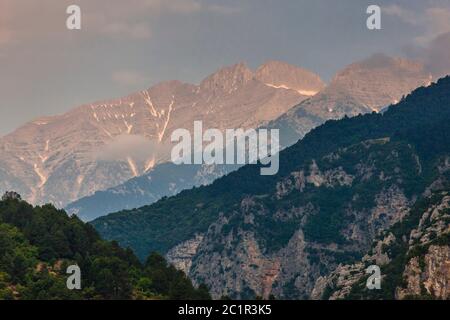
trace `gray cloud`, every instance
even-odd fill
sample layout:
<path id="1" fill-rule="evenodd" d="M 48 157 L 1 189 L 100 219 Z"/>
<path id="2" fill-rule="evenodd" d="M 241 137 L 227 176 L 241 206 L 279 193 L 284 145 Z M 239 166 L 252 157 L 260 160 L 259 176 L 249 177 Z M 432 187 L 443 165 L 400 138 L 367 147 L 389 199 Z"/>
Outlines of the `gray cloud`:
<path id="1" fill-rule="evenodd" d="M 414 37 L 411 42 L 404 45 L 404 52 L 409 57 L 422 61 L 428 71 L 432 74 L 434 79 L 450 74 L 450 5 L 444 6 L 441 2 L 436 6 L 427 7 L 422 10 L 416 10 L 395 4 L 391 4 L 383 7 L 383 13 L 396 18 L 409 25 L 417 28 L 422 31 Z"/>
<path id="2" fill-rule="evenodd" d="M 439 36 L 432 40 L 427 48 L 418 49 L 418 56 L 424 61 L 425 65 L 429 71 L 433 76 L 436 79 L 450 74 L 450 32 L 448 32 Z"/>
<path id="3" fill-rule="evenodd" d="M 120 70 L 112 73 L 112 80 L 118 84 L 122 86 L 129 87 L 143 87 L 149 83 L 150 82 L 150 78 L 142 74 L 138 71 L 130 70 Z"/>
<path id="4" fill-rule="evenodd" d="M 399 4 L 392 4 L 387 6 L 383 7 L 383 13 L 398 18 L 405 23 L 416 26 L 421 26 L 424 30 L 423 34 L 416 36 L 414 40 L 418 45 L 426 45 L 438 35 L 450 32 L 450 7 L 430 7 L 421 12 L 412 10 L 398 5 Z"/>
<path id="5" fill-rule="evenodd" d="M 153 157 L 156 157 L 161 148 L 158 143 L 139 135 L 130 135 L 124 134 L 118 136 L 108 144 L 96 151 L 94 155 L 96 159 L 107 161 L 127 160 L 127 156 L 138 162 L 144 162 Z"/>
<path id="6" fill-rule="evenodd" d="M 59 0 L 41 0 L 37 1 L 15 0 L 2 0 L 0 4 L 0 45 L 7 43 L 13 39 L 17 41 L 25 41 L 37 34 L 53 38 L 67 35 L 64 25 L 66 7 L 73 4 L 79 5 L 82 10 L 83 27 L 88 28 L 91 36 L 104 35 L 120 38 L 127 37 L 138 40 L 149 39 L 152 34 L 152 25 L 147 21 L 166 15 L 190 15 L 201 13 L 232 14 L 239 11 L 236 7 L 220 4 L 210 3 L 206 0 L 129 0 L 125 1 Z"/>
<path id="7" fill-rule="evenodd" d="M 100 29 L 99 27 L 99 32 L 113 37 L 126 37 L 134 39 L 142 39 L 140 40 L 150 39 L 152 34 L 151 28 L 148 24 L 144 23 L 132 23 L 114 22 L 112 23 L 108 23 L 104 24 Z"/>

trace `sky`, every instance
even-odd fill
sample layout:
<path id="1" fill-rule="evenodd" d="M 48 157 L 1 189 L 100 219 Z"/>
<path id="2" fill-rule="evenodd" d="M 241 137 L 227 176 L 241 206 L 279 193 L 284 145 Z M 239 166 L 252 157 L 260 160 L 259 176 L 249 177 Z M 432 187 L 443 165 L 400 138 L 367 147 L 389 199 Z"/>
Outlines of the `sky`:
<path id="1" fill-rule="evenodd" d="M 431 72 L 438 74 L 450 69 L 450 0 L 191 0 L 0 0 L 0 136 L 5 135 L 21 125 L 40 116 L 61 114 L 79 105 L 109 98 L 116 98 L 151 86 L 162 81 L 176 79 L 194 84 L 221 67 L 243 61 L 254 68 L 268 60 L 279 60 L 303 67 L 319 74 L 325 81 L 329 81 L 335 73 L 347 65 L 379 52 L 421 60 Z M 371 3 L 382 7 L 382 30 L 371 31 L 366 28 L 367 8 Z M 67 30 L 66 25 L 66 8 L 73 3 L 81 7 L 82 30 Z"/>

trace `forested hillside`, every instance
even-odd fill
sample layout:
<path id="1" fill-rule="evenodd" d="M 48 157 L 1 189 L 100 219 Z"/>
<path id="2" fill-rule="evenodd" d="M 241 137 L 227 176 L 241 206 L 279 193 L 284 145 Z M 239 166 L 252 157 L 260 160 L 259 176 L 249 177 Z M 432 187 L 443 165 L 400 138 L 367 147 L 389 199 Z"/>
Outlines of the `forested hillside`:
<path id="1" fill-rule="evenodd" d="M 93 227 L 80 221 L 76 216 L 69 217 L 65 212 L 50 205 L 39 207 L 33 207 L 24 201 L 16 193 L 7 193 L 0 202 L 0 299 L 161 299 L 209 299 L 208 290 L 203 285 L 198 289 L 194 288 L 191 282 L 184 273 L 167 264 L 163 257 L 157 254 L 151 254 L 143 265 L 130 249 L 123 249 L 115 242 L 103 241 Z M 66 272 L 68 265 L 78 265 L 81 270 L 81 290 L 68 290 L 66 283 L 69 276 Z"/>

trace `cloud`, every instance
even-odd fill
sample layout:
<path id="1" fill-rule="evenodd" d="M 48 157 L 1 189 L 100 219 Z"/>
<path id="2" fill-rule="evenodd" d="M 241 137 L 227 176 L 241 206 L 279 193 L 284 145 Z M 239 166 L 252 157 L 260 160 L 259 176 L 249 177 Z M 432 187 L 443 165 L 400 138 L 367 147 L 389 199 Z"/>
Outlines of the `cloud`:
<path id="1" fill-rule="evenodd" d="M 158 22 L 158 18 L 173 15 L 192 15 L 206 12 L 224 15 L 238 12 L 236 8 L 204 0 L 105 0 L 101 1 L 79 0 L 77 4 L 81 7 L 83 35 L 92 37 L 105 36 L 117 39 L 147 40 L 152 38 L 154 23 Z M 67 31 L 65 27 L 66 11 L 67 6 L 73 4 L 73 0 L 60 0 L 56 2 L 52 0 L 29 1 L 7 0 L 0 0 L 0 45 L 10 44 L 12 41 L 26 43 L 38 39 L 48 38 L 55 39 L 63 39 L 67 37 Z"/>
<path id="2" fill-rule="evenodd" d="M 411 24 L 416 24 L 418 23 L 417 16 L 416 12 L 413 11 L 402 7 L 396 4 L 391 4 L 393 5 L 385 6 L 382 8 L 382 12 L 385 14 L 396 17 L 400 19 L 404 22 Z"/>
<path id="3" fill-rule="evenodd" d="M 428 47 L 423 50 L 423 60 L 425 61 L 425 65 L 429 71 L 433 75 L 435 79 L 448 75 L 450 75 L 450 32 L 438 36 L 433 40 L 432 40 Z"/>
<path id="4" fill-rule="evenodd" d="M 157 142 L 148 139 L 139 135 L 132 135 L 124 134 L 118 136 L 112 141 L 96 151 L 94 155 L 98 160 L 109 161 L 125 160 L 129 157 L 134 159 L 134 161 L 145 161 L 157 155 L 159 148 L 160 148 Z"/>
<path id="5" fill-rule="evenodd" d="M 13 38 L 12 37 L 12 33 L 11 31 L 1 27 L 0 25 L 0 45 L 3 45 L 11 42 Z"/>
<path id="6" fill-rule="evenodd" d="M 450 74 L 450 32 L 439 35 L 424 45 L 418 45 L 414 43 L 405 46 L 404 49 L 405 54 L 410 58 L 421 61 L 424 65 L 427 71 L 432 75 L 435 80 L 439 78 Z"/>
<path id="7" fill-rule="evenodd" d="M 14 18 L 16 9 L 13 5 L 14 3 L 10 0 L 5 0 L 0 2 L 0 46 L 12 43 L 14 39 L 14 35 L 17 27 L 17 23 L 15 23 Z"/>
<path id="8" fill-rule="evenodd" d="M 411 25 L 423 28 L 424 30 L 423 34 L 418 36 L 413 40 L 419 45 L 426 45 L 438 36 L 450 32 L 450 8 L 446 7 L 431 7 L 422 12 L 413 11 L 395 4 L 383 7 L 383 13 L 398 18 L 403 22 Z"/>
<path id="9" fill-rule="evenodd" d="M 432 74 L 434 79 L 450 74 L 450 7 L 431 7 L 427 8 L 422 12 L 413 11 L 395 4 L 383 7 L 383 13 L 397 18 L 403 22 L 413 26 L 421 28 L 423 32 L 412 40 L 414 41 L 403 48 L 408 57 L 419 60 L 425 65 L 427 71 Z"/>
<path id="10" fill-rule="evenodd" d="M 212 1 L 188 0 L 144 0 L 147 7 L 162 13 L 188 14 L 192 14 L 202 12 L 210 12 L 220 14 L 230 14 L 239 12 L 238 8 L 220 4 L 208 3 Z"/>
<path id="11" fill-rule="evenodd" d="M 241 8 L 228 6 L 220 5 L 212 5 L 208 6 L 208 11 L 219 14 L 226 15 L 233 14 L 241 12 Z"/>
<path id="12" fill-rule="evenodd" d="M 202 5 L 200 2 L 193 0 L 169 0 L 171 1 L 163 0 L 145 0 L 144 5 L 154 11 L 163 12 L 161 13 L 167 12 L 181 14 L 190 14 L 198 12 L 202 10 Z"/>
<path id="13" fill-rule="evenodd" d="M 117 71 L 112 74 L 112 80 L 116 83 L 122 86 L 134 87 L 135 86 L 142 86 L 147 84 L 151 81 L 150 80 L 149 78 L 143 75 L 138 72 L 129 70 L 119 70 L 121 71 Z"/>
<path id="14" fill-rule="evenodd" d="M 133 39 L 142 40 L 151 39 L 152 32 L 149 25 L 145 23 L 136 23 L 114 22 L 108 22 L 100 27 L 100 33 L 102 33 L 114 37 L 125 37 Z"/>
<path id="15" fill-rule="evenodd" d="M 127 38 L 138 40 L 147 40 L 151 38 L 152 34 L 152 21 L 157 17 L 172 15 L 191 15 L 205 12 L 209 12 L 224 15 L 239 11 L 233 7 L 208 3 L 207 1 L 191 0 L 129 0 L 125 2 L 111 1 L 108 6 L 99 6 L 88 4 L 80 6 L 84 14 L 87 28 L 94 33 L 101 34 L 120 39 Z"/>

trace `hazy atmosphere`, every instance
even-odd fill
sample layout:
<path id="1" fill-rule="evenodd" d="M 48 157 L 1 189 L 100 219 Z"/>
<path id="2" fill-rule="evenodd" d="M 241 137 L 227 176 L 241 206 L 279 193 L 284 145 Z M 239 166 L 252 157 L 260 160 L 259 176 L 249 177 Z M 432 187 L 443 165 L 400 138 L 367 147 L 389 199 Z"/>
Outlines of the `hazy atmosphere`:
<path id="1" fill-rule="evenodd" d="M 295 313 L 309 305 L 316 311 L 330 310 L 346 299 L 341 312 L 348 318 L 348 309 L 360 301 L 405 300 L 450 300 L 450 0 L 29 0 L 0 0 L 0 300 L 147 300 L 145 312 L 187 319 L 281 318 L 280 312 Z M 336 300 L 332 305 L 301 304 L 313 300 Z M 414 303 L 404 309 L 432 309 Z"/>
<path id="2" fill-rule="evenodd" d="M 268 59 L 282 60 L 314 71 L 327 81 L 342 67 L 377 52 L 410 57 L 423 60 L 432 73 L 438 74 L 449 69 L 450 41 L 450 2 L 441 0 L 376 1 L 382 8 L 382 31 L 369 31 L 366 27 L 366 7 L 374 1 L 358 0 L 328 1 L 284 0 L 279 1 L 257 0 L 222 1 L 210 0 L 163 0 L 97 1 L 53 0 L 30 1 L 18 0 L 1 0 L 0 5 L 0 136 L 10 132 L 25 122 L 42 115 L 60 114 L 80 104 L 105 98 L 118 97 L 150 86 L 163 80 L 175 79 L 195 83 L 221 66 L 243 61 L 254 68 Z M 70 31 L 65 28 L 66 9 L 69 4 L 78 4 L 82 11 L 82 30 Z"/>

